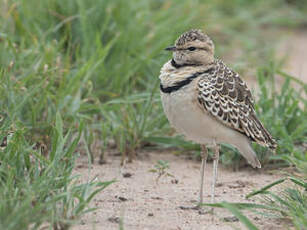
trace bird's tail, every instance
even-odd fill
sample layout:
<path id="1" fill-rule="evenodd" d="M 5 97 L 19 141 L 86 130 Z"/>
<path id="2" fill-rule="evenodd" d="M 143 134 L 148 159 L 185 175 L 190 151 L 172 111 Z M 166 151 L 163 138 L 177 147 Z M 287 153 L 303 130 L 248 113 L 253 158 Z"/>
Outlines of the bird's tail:
<path id="1" fill-rule="evenodd" d="M 241 146 L 236 146 L 245 159 L 249 162 L 248 163 L 252 165 L 252 167 L 257 168 L 261 168 L 261 165 L 258 159 L 256 154 L 249 143 L 248 144 L 240 145 Z"/>
<path id="2" fill-rule="evenodd" d="M 254 141 L 261 145 L 269 148 L 275 153 L 277 147 L 277 143 L 275 139 L 272 136 L 266 129 L 260 121 L 255 115 L 256 114 L 252 114 L 250 115 L 257 128 L 261 131 L 261 139 L 257 138 Z"/>

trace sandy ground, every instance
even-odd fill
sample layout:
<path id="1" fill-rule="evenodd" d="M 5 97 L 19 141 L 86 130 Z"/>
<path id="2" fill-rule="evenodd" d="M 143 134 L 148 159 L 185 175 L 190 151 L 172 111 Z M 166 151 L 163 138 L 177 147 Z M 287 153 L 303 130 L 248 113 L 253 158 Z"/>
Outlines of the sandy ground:
<path id="1" fill-rule="evenodd" d="M 112 230 L 119 229 L 119 219 L 122 218 L 123 224 L 125 230 L 148 230 L 161 229 L 178 230 L 193 229 L 224 230 L 233 229 L 232 226 L 240 227 L 240 229 L 244 229 L 242 224 L 236 220 L 232 220 L 232 215 L 224 209 L 215 209 L 215 218 L 210 214 L 200 214 L 195 210 L 182 210 L 179 206 L 193 206 L 198 198 L 200 174 L 200 162 L 193 160 L 189 160 L 184 156 L 176 156 L 168 152 L 140 152 L 141 158 L 125 166 L 121 171 L 120 168 L 120 157 L 109 156 L 108 163 L 103 165 L 94 165 L 89 173 L 87 166 L 87 159 L 83 158 L 78 162 L 76 173 L 84 176 L 84 179 L 96 177 L 102 181 L 106 181 L 116 179 L 116 182 L 109 186 L 94 199 L 94 206 L 102 208 L 82 218 L 81 223 L 72 229 L 77 230 L 102 229 Z M 219 178 L 216 190 L 216 201 L 243 202 L 251 202 L 254 200 L 246 200 L 245 195 L 254 190 L 260 188 L 264 185 L 276 180 L 282 175 L 271 174 L 263 170 L 256 170 L 249 168 L 244 169 L 238 172 L 234 172 L 230 169 L 226 169 L 221 166 L 219 168 Z M 251 216 L 254 222 L 263 229 L 284 229 L 283 224 L 275 220 L 261 219 Z M 158 174 L 154 172 L 150 172 L 159 159 L 169 162 L 170 168 L 165 171 L 173 176 L 162 176 L 157 183 L 156 181 Z M 212 164 L 208 163 L 205 175 L 205 185 L 204 202 L 210 202 L 210 188 L 212 177 Z"/>
<path id="2" fill-rule="evenodd" d="M 155 229 L 178 230 L 203 230 L 226 230 L 235 228 L 246 229 L 241 223 L 233 219 L 230 213 L 222 209 L 215 209 L 215 217 L 209 214 L 201 215 L 196 210 L 182 210 L 178 206 L 192 206 L 198 197 L 200 174 L 200 162 L 185 159 L 184 156 L 179 157 L 173 155 L 169 152 L 143 152 L 138 155 L 142 156 L 129 165 L 128 163 L 121 172 L 120 167 L 120 157 L 108 156 L 108 163 L 103 165 L 94 164 L 88 171 L 86 158 L 79 159 L 75 172 L 82 175 L 83 180 L 91 179 L 96 176 L 101 181 L 116 179 L 116 182 L 97 195 L 91 205 L 100 209 L 83 217 L 80 223 L 71 229 L 80 230 L 104 229 L 111 230 L 119 229 L 119 220 L 122 219 L 124 230 L 151 230 Z M 235 172 L 220 166 L 218 185 L 216 189 L 216 201 L 241 202 L 252 202 L 245 199 L 246 194 L 282 177 L 277 173 L 272 174 L 267 171 L 248 168 Z M 285 72 L 289 73 L 307 83 L 307 32 L 296 32 L 293 36 L 283 43 L 277 55 L 287 56 L 289 61 L 285 68 Z M 250 214 L 249 216 L 261 230 L 288 229 L 290 228 L 277 220 L 256 217 Z M 170 167 L 167 172 L 174 176 L 163 176 L 156 184 L 157 173 L 149 172 L 159 160 L 169 161 Z M 205 187 L 204 202 L 210 202 L 209 194 L 212 176 L 212 164 L 208 163 L 205 175 Z M 249 86 L 255 83 L 250 79 Z M 123 177 L 125 173 L 132 176 Z M 225 218 L 231 219 L 226 222 Z"/>

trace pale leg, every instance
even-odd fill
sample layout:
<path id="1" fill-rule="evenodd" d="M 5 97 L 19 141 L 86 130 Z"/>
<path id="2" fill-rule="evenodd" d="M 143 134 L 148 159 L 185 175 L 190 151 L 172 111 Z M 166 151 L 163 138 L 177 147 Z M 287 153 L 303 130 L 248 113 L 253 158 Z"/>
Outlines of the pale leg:
<path id="1" fill-rule="evenodd" d="M 208 155 L 208 151 L 205 145 L 201 145 L 202 162 L 201 167 L 200 185 L 199 201 L 198 205 L 202 204 L 203 202 L 203 194 L 204 180 L 204 176 L 206 165 Z"/>
<path id="2" fill-rule="evenodd" d="M 201 145 L 201 153 L 202 161 L 201 168 L 200 173 L 201 171 L 200 180 L 200 186 L 199 201 L 197 205 L 192 207 L 190 207 L 180 206 L 180 208 L 185 210 L 188 209 L 194 209 L 199 210 L 200 215 L 205 213 L 202 211 L 201 205 L 203 202 L 203 194 L 204 176 L 206 165 L 208 155 L 208 151 L 205 145 Z"/>
<path id="3" fill-rule="evenodd" d="M 214 203 L 215 201 L 215 187 L 218 175 L 217 176 L 218 172 L 218 168 L 219 154 L 219 146 L 216 144 L 214 147 L 213 164 L 213 175 L 212 188 L 211 199 L 211 203 Z"/>

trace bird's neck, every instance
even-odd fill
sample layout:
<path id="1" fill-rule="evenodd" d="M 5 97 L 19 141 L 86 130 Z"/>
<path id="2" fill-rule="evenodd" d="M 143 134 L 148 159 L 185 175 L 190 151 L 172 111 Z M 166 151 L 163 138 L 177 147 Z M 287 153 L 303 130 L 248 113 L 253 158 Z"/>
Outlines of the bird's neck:
<path id="1" fill-rule="evenodd" d="M 214 67 L 214 63 L 212 63 L 208 65 L 189 65 L 177 67 L 174 66 L 174 63 L 172 63 L 172 60 L 170 60 L 162 67 L 160 75 L 161 84 L 165 87 L 173 86 L 187 79 L 191 79 L 191 76 L 200 75 L 197 73 L 202 73 L 207 71 L 213 68 Z"/>

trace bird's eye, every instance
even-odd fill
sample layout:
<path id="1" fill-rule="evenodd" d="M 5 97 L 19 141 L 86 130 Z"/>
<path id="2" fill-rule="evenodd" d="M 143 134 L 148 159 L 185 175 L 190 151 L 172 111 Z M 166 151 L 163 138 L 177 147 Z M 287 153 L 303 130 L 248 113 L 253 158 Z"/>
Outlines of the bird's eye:
<path id="1" fill-rule="evenodd" d="M 189 47 L 188 49 L 189 51 L 193 51 L 197 49 L 194 47 Z"/>

